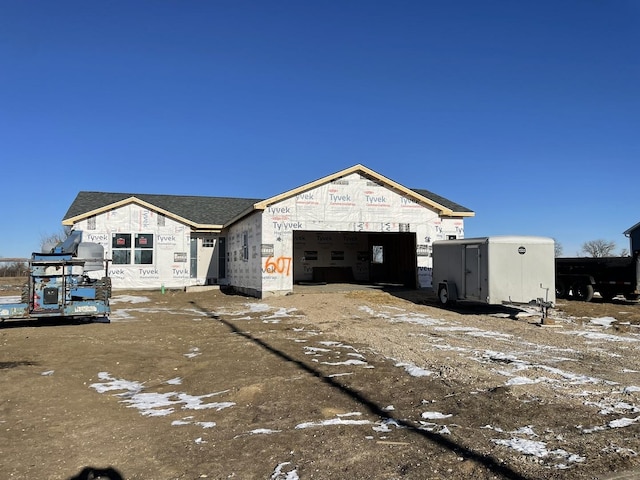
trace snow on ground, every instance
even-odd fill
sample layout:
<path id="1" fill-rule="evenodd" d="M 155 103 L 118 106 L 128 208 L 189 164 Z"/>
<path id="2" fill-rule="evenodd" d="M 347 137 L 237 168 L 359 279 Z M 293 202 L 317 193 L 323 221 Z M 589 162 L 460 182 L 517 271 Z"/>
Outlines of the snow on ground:
<path id="1" fill-rule="evenodd" d="M 492 375 L 504 378 L 504 386 L 546 384 L 570 397 L 579 398 L 584 405 L 603 415 L 618 415 L 613 419 L 604 420 L 601 424 L 576 426 L 584 435 L 615 428 L 626 428 L 640 423 L 639 387 L 635 385 L 622 385 L 603 376 L 583 374 L 570 369 L 579 362 L 580 346 L 570 348 L 524 341 L 513 335 L 459 324 L 455 321 L 440 319 L 390 306 L 373 307 L 363 306 L 359 310 L 370 316 L 392 323 L 409 323 L 423 330 L 413 335 L 423 340 L 422 349 L 449 352 L 453 365 L 457 360 L 475 362 Z M 162 393 L 146 389 L 144 384 L 131 380 L 113 378 L 106 372 L 99 372 L 99 381 L 90 385 L 99 393 L 114 392 L 127 407 L 138 409 L 143 416 L 169 416 L 185 410 L 212 410 L 219 412 L 235 405 L 234 401 L 212 402 L 211 397 L 230 395 L 228 390 L 198 396 L 176 391 Z M 336 341 L 313 342 L 309 340 L 316 331 L 296 327 L 294 334 L 304 335 L 304 339 L 289 337 L 314 362 L 337 369 L 327 377 L 352 375 L 362 368 L 373 368 L 364 354 L 351 345 Z M 513 431 L 505 431 L 499 426 L 485 425 L 496 434 L 491 440 L 495 444 L 527 456 L 543 458 L 558 469 L 570 468 L 571 464 L 585 462 L 585 457 L 561 448 L 553 448 L 538 438 L 535 425 L 527 425 Z M 582 330 L 557 330 L 558 335 L 576 336 L 591 346 L 596 345 L 606 354 L 607 342 L 625 342 L 635 349 L 640 337 L 635 334 L 614 334 L 605 332 L 616 319 L 608 317 L 591 319 Z M 334 426 L 369 426 L 374 432 L 383 433 L 402 427 L 393 420 L 365 416 L 360 412 L 352 412 L 329 419 L 300 419 L 294 429 L 330 428 Z M 276 323 L 288 318 L 303 318 L 295 309 L 273 308 L 264 302 L 249 302 L 238 310 L 223 309 L 219 314 L 231 316 L 236 320 L 258 319 L 265 323 Z M 425 409 L 417 423 L 425 430 L 445 435 L 458 426 L 453 414 Z M 430 376 L 436 374 L 424 365 L 416 365 L 401 359 L 389 359 L 409 376 Z M 270 478 L 280 480 L 298 480 L 297 471 L 286 461 L 276 467 Z M 128 318 L 139 313 L 151 313 L 157 308 L 115 308 L 113 314 L 117 318 Z M 216 427 L 215 421 L 196 422 L 191 415 L 172 420 L 172 425 L 178 426 L 193 423 L 205 428 Z M 276 435 L 285 430 L 285 426 L 277 429 L 257 428 L 247 431 L 245 435 Z M 144 303 L 144 297 L 120 296 L 113 303 Z M 470 338 L 493 340 L 492 345 L 504 346 L 500 350 L 482 347 L 486 342 L 471 341 Z M 201 353 L 196 346 L 184 355 L 195 360 Z M 638 453 L 624 447 L 610 447 L 634 456 Z M 201 311 L 176 311 L 175 314 L 204 315 Z M 173 378 L 166 381 L 165 385 L 180 385 L 181 379 Z M 556 444 L 562 445 L 562 438 L 558 437 Z M 628 369 L 627 373 L 639 373 Z"/>
<path id="2" fill-rule="evenodd" d="M 21 297 L 19 296 L 0 296 L 0 305 L 3 304 L 8 304 L 21 303 Z"/>
<path id="3" fill-rule="evenodd" d="M 419 325 L 432 332 L 449 333 L 450 337 L 421 334 L 425 340 L 424 349 L 445 350 L 464 358 L 473 360 L 484 366 L 489 372 L 505 377 L 505 386 L 546 383 L 568 395 L 582 397 L 584 405 L 596 409 L 602 415 L 619 415 L 618 419 L 606 421 L 599 425 L 577 427 L 586 434 L 613 428 L 624 428 L 640 423 L 640 408 L 635 395 L 640 389 L 633 385 L 623 386 L 605 377 L 586 375 L 575 372 L 568 368 L 559 368 L 556 364 L 570 365 L 579 360 L 580 354 L 579 348 L 559 348 L 555 346 L 525 342 L 508 334 L 461 325 L 457 325 L 455 321 L 445 321 L 424 315 L 406 312 L 398 312 L 396 307 L 374 310 L 370 307 L 360 308 L 371 316 L 385 319 L 391 323 L 404 322 Z M 494 443 L 510 448 L 524 455 L 542 457 L 556 461 L 555 467 L 559 469 L 568 468 L 569 464 L 586 461 L 584 457 L 559 448 L 549 449 L 546 443 L 535 439 L 534 428 L 530 426 L 507 434 L 505 438 L 492 439 Z M 590 319 L 585 330 L 559 330 L 558 334 L 582 338 L 592 345 L 596 344 L 610 356 L 606 349 L 607 342 L 636 344 L 640 339 L 637 334 L 604 333 L 616 319 L 608 317 Z M 465 335 L 494 340 L 504 345 L 504 350 L 498 351 L 479 347 L 475 344 L 459 340 Z M 448 416 L 440 412 L 425 412 L 421 415 L 426 419 L 441 419 Z M 583 386 L 601 387 L 594 390 L 585 390 Z M 429 340 L 439 343 L 429 344 Z M 405 366 L 402 362 L 396 366 Z M 503 432 L 497 427 L 496 432 Z"/>
<path id="4" fill-rule="evenodd" d="M 198 396 L 194 396 L 184 392 L 161 392 L 145 391 L 144 383 L 122 379 L 117 379 L 110 376 L 108 372 L 99 372 L 98 377 L 101 381 L 89 385 L 99 393 L 118 391 L 117 396 L 121 398 L 121 402 L 126 403 L 129 407 L 139 409 L 142 415 L 151 417 L 164 416 L 174 413 L 177 407 L 183 410 L 205 410 L 212 409 L 218 411 L 234 406 L 236 402 L 212 402 L 206 403 L 205 400 L 211 397 L 227 394 L 228 390 Z M 205 422 L 204 429 L 216 425 Z M 164 383 L 175 385 L 175 378 Z"/>
<path id="5" fill-rule="evenodd" d="M 183 316 L 187 313 L 197 318 L 201 318 L 209 316 L 209 314 L 197 309 L 174 309 L 167 307 L 149 307 L 145 306 L 129 307 L 121 307 L 120 304 L 128 304 L 135 305 L 149 303 L 150 299 L 144 296 L 126 295 L 116 295 L 111 298 L 109 303 L 112 307 L 109 319 L 116 322 L 121 321 L 130 321 L 135 320 L 137 314 L 144 314 L 165 313 L 175 315 Z"/>
<path id="6" fill-rule="evenodd" d="M 138 303 L 145 303 L 151 300 L 147 297 L 143 296 L 123 295 L 115 295 L 110 300 L 110 304 L 127 303 L 137 304 Z"/>

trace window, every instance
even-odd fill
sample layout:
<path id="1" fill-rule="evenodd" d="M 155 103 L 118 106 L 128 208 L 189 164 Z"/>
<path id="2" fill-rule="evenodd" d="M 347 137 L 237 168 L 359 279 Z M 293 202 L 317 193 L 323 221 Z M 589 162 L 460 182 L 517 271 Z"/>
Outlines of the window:
<path id="1" fill-rule="evenodd" d="M 344 260 L 344 251 L 331 251 L 331 260 L 334 261 L 340 261 Z"/>
<path id="2" fill-rule="evenodd" d="M 122 234 L 118 233 L 112 235 L 112 264 L 131 264 L 131 234 Z"/>
<path id="3" fill-rule="evenodd" d="M 94 215 L 87 218 L 87 229 L 90 230 L 95 230 L 96 228 L 96 216 Z"/>
<path id="4" fill-rule="evenodd" d="M 203 238 L 202 242 L 202 246 L 206 248 L 214 248 L 215 246 L 215 239 L 213 238 Z"/>
<path id="5" fill-rule="evenodd" d="M 383 246 L 378 245 L 374 245 L 372 248 L 372 263 L 378 264 L 382 264 L 384 261 L 384 257 Z"/>
<path id="6" fill-rule="evenodd" d="M 307 261 L 317 261 L 318 259 L 318 252 L 316 251 L 304 251 L 304 260 Z"/>
<path id="7" fill-rule="evenodd" d="M 244 261 L 248 261 L 249 257 L 248 240 L 248 232 L 243 232 L 242 242 L 242 260 Z"/>
<path id="8" fill-rule="evenodd" d="M 157 226 L 162 227 L 164 227 L 166 223 L 166 219 L 165 215 L 159 213 L 158 215 L 157 213 Z"/>
<path id="9" fill-rule="evenodd" d="M 154 243 L 153 234 L 135 234 L 133 245 L 132 244 L 132 234 L 116 233 L 112 235 L 112 264 L 127 265 L 132 263 L 132 252 L 133 254 L 133 263 L 146 265 L 153 264 L 153 251 Z"/>
<path id="10" fill-rule="evenodd" d="M 134 264 L 153 264 L 153 234 L 136 234 L 135 237 Z"/>

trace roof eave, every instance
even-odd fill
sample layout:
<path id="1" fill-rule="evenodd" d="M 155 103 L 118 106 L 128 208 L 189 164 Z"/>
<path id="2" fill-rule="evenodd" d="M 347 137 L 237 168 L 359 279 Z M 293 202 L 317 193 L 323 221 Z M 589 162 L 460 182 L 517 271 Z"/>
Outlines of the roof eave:
<path id="1" fill-rule="evenodd" d="M 197 228 L 199 224 L 150 203 L 144 201 L 134 196 L 132 196 L 127 198 L 81 214 L 69 218 L 63 219 L 62 224 L 65 226 L 71 226 L 78 222 L 87 218 L 93 216 L 133 203 L 136 203 L 149 209 L 153 210 L 177 221 L 188 225 Z"/>
<path id="2" fill-rule="evenodd" d="M 269 198 L 255 204 L 254 209 L 264 210 L 269 206 L 297 195 L 326 183 L 330 182 L 354 173 L 361 173 L 386 185 L 396 191 L 415 200 L 420 203 L 438 211 L 441 216 L 474 216 L 475 212 L 455 212 L 449 208 L 421 195 L 414 191 L 376 172 L 361 164 L 358 164 L 337 172 L 283 193 Z M 241 215 L 232 221 L 236 221 L 244 215 Z"/>
<path id="3" fill-rule="evenodd" d="M 639 222 L 622 233 L 626 236 L 629 236 L 631 233 L 633 231 L 639 228 L 640 228 L 640 222 Z"/>
<path id="4" fill-rule="evenodd" d="M 475 216 L 475 212 L 472 211 L 468 212 L 457 212 L 453 211 L 450 215 L 444 215 L 442 216 L 453 217 L 466 217 L 466 218 Z"/>

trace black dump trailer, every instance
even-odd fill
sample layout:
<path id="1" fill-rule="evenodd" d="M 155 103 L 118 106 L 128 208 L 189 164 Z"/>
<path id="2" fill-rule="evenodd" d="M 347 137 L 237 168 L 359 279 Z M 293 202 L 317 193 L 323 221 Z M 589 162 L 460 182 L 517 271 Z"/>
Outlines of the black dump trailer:
<path id="1" fill-rule="evenodd" d="M 602 298 L 607 301 L 621 295 L 628 300 L 637 300 L 640 296 L 640 252 L 636 251 L 632 257 L 589 257 L 555 258 L 556 276 L 556 298 L 566 298 L 584 301 L 591 301 L 595 292 L 599 293 Z"/>

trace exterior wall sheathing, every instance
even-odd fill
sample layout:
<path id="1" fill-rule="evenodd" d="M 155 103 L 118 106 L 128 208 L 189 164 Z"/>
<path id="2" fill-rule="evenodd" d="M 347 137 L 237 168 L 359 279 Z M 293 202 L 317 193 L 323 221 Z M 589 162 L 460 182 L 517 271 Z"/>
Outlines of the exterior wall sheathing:
<path id="1" fill-rule="evenodd" d="M 355 266 L 354 276 L 363 279 L 368 275 L 368 260 L 358 258 L 358 252 L 367 251 L 366 237 L 356 234 L 411 232 L 416 236 L 416 262 L 419 287 L 431 287 L 431 243 L 435 240 L 464 237 L 463 220 L 458 218 L 441 218 L 435 210 L 427 207 L 357 173 L 353 173 L 336 181 L 326 183 L 268 206 L 260 214 L 257 212 L 231 226 L 229 230 L 229 284 L 241 292 L 261 297 L 286 294 L 292 290 L 294 281 L 311 280 L 313 262 L 303 255 L 294 258 L 294 252 L 348 251 Z M 317 232 L 328 232 L 324 236 Z"/>
<path id="2" fill-rule="evenodd" d="M 151 248 L 153 260 L 151 264 L 137 264 L 133 263 L 125 264 L 109 264 L 109 275 L 112 279 L 113 287 L 117 289 L 138 289 L 183 288 L 190 285 L 202 285 L 208 283 L 207 278 L 209 265 L 205 268 L 203 264 L 212 255 L 211 248 L 202 249 L 202 237 L 198 241 L 199 248 L 198 256 L 202 262 L 202 268 L 198 268 L 199 276 L 191 278 L 191 257 L 190 253 L 191 235 L 190 227 L 167 217 L 159 215 L 154 211 L 132 203 L 97 215 L 90 218 L 81 220 L 74 225 L 74 229 L 83 231 L 82 241 L 97 243 L 104 247 L 106 259 L 114 258 L 114 236 L 120 234 L 131 234 L 131 255 L 134 259 L 135 241 L 136 235 L 152 235 L 153 243 Z M 103 275 L 103 271 L 91 273 L 97 277 Z M 212 238 L 211 233 L 206 236 Z"/>

